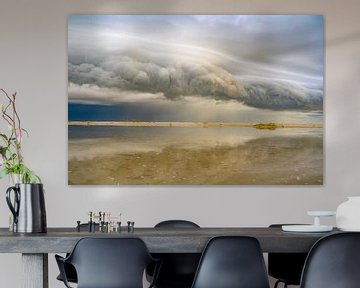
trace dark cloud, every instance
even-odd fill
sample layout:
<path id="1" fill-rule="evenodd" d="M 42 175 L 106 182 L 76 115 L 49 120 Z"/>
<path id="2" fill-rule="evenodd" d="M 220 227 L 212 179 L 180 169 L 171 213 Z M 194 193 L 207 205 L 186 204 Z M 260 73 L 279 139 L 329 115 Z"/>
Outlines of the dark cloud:
<path id="1" fill-rule="evenodd" d="M 137 99 L 151 99 L 148 94 L 161 95 L 168 99 L 173 100 L 188 96 L 198 96 L 220 100 L 234 100 L 256 108 L 279 109 L 320 109 L 323 101 L 322 80 L 323 67 L 322 48 L 322 17 L 314 16 L 180 16 L 156 16 L 74 16 L 69 18 L 69 64 L 68 69 L 69 83 L 86 87 L 86 91 L 92 87 L 107 88 L 112 101 L 116 101 L 116 97 L 125 97 L 126 91 L 132 91 L 131 95 L 143 95 Z M 74 101 L 79 93 L 69 94 L 70 100 Z M 82 101 L 87 96 L 81 93 Z"/>
<path id="2" fill-rule="evenodd" d="M 251 80 L 247 79 L 236 80 L 233 75 L 221 68 L 213 65 L 203 65 L 191 63 L 187 65 L 183 64 L 163 67 L 152 63 L 139 63 L 127 57 L 126 65 L 121 62 L 115 71 L 107 71 L 92 64 L 85 63 L 78 65 L 69 64 L 69 82 L 79 85 L 93 85 L 116 90 L 112 93 L 108 92 L 112 101 L 121 102 L 121 98 L 125 94 L 118 91 L 133 91 L 151 93 L 160 93 L 168 99 L 176 99 L 180 97 L 196 95 L 219 100 L 236 100 L 252 107 L 272 109 L 322 109 L 323 93 L 321 89 L 311 89 L 286 81 L 282 81 L 258 79 Z M 143 97 L 138 100 L 144 101 Z M 74 93 L 70 97 L 75 97 Z"/>
<path id="3" fill-rule="evenodd" d="M 245 91 L 242 85 L 236 81 L 232 75 L 223 69 L 214 65 L 206 64 L 202 65 L 193 63 L 184 63 L 165 66 L 161 66 L 153 63 L 147 63 L 137 62 L 126 56 L 126 61 L 120 61 L 118 66 L 112 65 L 113 71 L 108 71 L 103 68 L 87 63 L 76 65 L 69 63 L 69 82 L 80 85 L 86 84 L 90 84 L 102 87 L 142 92 L 163 93 L 166 98 L 173 99 L 183 96 L 189 96 L 196 95 L 210 97 L 217 99 L 241 99 L 245 96 Z"/>
<path id="4" fill-rule="evenodd" d="M 295 84 L 283 81 L 284 82 L 264 80 L 254 80 L 252 81 L 244 81 L 246 95 L 243 101 L 247 105 L 259 108 L 276 109 L 282 110 L 283 109 L 293 109 L 316 110 L 322 110 L 323 100 L 323 90 L 306 88 Z"/>

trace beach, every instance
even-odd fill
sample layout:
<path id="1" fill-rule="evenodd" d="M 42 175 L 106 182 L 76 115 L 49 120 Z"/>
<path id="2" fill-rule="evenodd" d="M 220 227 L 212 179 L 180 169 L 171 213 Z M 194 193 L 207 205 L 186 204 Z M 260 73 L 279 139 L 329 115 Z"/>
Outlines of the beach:
<path id="1" fill-rule="evenodd" d="M 81 141 L 69 141 L 68 184 L 73 185 L 153 185 L 161 184 L 166 185 L 253 185 L 323 185 L 323 140 L 320 136 L 304 136 L 277 136 L 252 139 L 239 144 L 228 145 L 224 144 L 194 147 L 178 145 L 173 143 L 154 149 L 147 149 L 129 150 L 125 152 L 116 152 L 116 150 L 103 154 L 99 152 L 90 157 L 77 157 L 76 150 L 80 151 L 84 147 Z M 91 139 L 86 148 L 91 147 Z"/>

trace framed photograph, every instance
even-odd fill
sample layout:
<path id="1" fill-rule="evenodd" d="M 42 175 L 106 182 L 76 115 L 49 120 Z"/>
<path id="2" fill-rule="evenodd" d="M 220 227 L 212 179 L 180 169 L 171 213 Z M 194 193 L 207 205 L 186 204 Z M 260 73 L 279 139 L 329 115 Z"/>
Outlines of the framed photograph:
<path id="1" fill-rule="evenodd" d="M 73 15 L 68 18 L 68 184 L 73 185 L 124 185 L 135 184 L 158 185 L 323 185 L 323 103 L 324 31 L 323 16 L 319 15 Z"/>

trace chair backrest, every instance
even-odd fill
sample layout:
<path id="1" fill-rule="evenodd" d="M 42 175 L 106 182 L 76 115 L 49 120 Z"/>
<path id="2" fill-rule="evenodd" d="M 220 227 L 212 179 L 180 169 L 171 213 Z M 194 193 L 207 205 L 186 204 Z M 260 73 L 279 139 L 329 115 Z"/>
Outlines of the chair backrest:
<path id="1" fill-rule="evenodd" d="M 153 227 L 158 228 L 200 228 L 200 226 L 193 222 L 186 220 L 167 220 L 158 223 Z"/>
<path id="2" fill-rule="evenodd" d="M 78 288 L 88 288 L 92 287 L 111 288 L 143 288 L 143 274 L 145 269 L 153 260 L 149 253 L 145 244 L 141 239 L 135 238 L 82 238 L 77 243 L 67 260 L 70 263 L 75 267 L 78 278 Z"/>
<path id="3" fill-rule="evenodd" d="M 305 288 L 356 288 L 360 287 L 360 233 L 356 232 L 351 232 L 347 233 L 343 233 L 335 234 L 321 238 L 318 242 L 316 242 L 310 251 L 305 264 L 300 287 Z"/>
<path id="4" fill-rule="evenodd" d="M 221 236 L 210 239 L 202 255 L 196 275 L 192 287 L 193 288 L 268 288 L 269 284 L 265 264 L 260 245 L 256 238 L 244 236 Z"/>
<path id="5" fill-rule="evenodd" d="M 299 285 L 304 265 L 308 253 L 268 253 L 268 271 L 269 275 L 286 283 L 289 285 Z M 282 225 L 295 225 L 293 224 L 270 224 L 269 228 L 281 228 Z"/>
<path id="6" fill-rule="evenodd" d="M 162 259 L 162 267 L 159 274 L 157 282 L 157 287 L 190 287 L 193 281 L 194 276 L 200 259 L 200 253 L 163 253 L 159 254 L 156 254 L 156 258 Z M 168 220 L 157 223 L 154 228 L 168 228 L 172 229 L 181 228 L 200 228 L 200 226 L 193 222 L 186 220 Z M 148 274 L 151 274 L 150 270 Z"/>

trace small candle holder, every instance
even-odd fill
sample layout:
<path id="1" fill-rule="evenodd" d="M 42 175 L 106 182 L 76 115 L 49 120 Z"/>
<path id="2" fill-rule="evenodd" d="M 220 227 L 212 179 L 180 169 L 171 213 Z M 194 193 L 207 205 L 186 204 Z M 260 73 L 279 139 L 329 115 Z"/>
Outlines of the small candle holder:
<path id="1" fill-rule="evenodd" d="M 331 216 L 335 216 L 337 212 L 331 211 L 309 211 L 306 213 L 310 216 L 314 217 L 314 223 L 311 225 L 284 225 L 282 226 L 282 230 L 288 232 L 328 232 L 332 231 L 333 227 L 331 226 L 321 225 L 320 222 L 320 217 Z"/>

